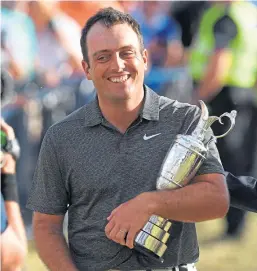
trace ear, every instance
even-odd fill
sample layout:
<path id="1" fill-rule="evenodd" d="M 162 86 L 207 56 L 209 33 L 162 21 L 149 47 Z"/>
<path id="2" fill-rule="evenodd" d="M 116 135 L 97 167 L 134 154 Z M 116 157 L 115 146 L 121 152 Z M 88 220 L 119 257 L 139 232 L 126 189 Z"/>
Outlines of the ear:
<path id="1" fill-rule="evenodd" d="M 92 78 L 90 72 L 90 68 L 88 64 L 85 60 L 82 60 L 82 66 L 85 73 L 86 77 L 88 80 L 92 80 Z"/>
<path id="2" fill-rule="evenodd" d="M 146 49 L 145 50 L 144 48 L 143 53 L 142 55 L 145 67 L 145 72 L 147 70 L 148 64 L 148 53 Z"/>

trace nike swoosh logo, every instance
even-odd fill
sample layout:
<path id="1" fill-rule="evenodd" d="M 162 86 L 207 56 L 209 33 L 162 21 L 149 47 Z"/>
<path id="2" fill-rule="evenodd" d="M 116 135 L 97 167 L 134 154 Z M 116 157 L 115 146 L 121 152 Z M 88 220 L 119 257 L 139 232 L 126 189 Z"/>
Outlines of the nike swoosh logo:
<path id="1" fill-rule="evenodd" d="M 153 134 L 155 135 L 148 136 L 145 134 L 143 138 L 144 140 L 148 140 L 157 136 L 161 134 L 162 133 L 157 133 L 159 134 Z"/>

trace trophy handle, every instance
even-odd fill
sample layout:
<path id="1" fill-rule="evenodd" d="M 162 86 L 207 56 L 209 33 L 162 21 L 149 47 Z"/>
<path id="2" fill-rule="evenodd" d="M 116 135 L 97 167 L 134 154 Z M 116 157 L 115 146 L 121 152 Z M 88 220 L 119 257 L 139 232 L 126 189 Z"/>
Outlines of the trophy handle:
<path id="1" fill-rule="evenodd" d="M 208 118 L 211 119 L 213 118 L 214 121 L 212 123 L 216 121 L 216 120 L 220 121 L 218 122 L 223 125 L 224 123 L 223 124 L 222 119 L 223 117 L 227 117 L 229 118 L 231 123 L 230 127 L 224 134 L 218 135 L 214 135 L 215 139 L 225 137 L 233 128 L 235 124 L 235 120 L 237 113 L 237 111 L 233 110 L 229 113 L 227 112 L 222 114 L 220 117 L 210 117 Z"/>

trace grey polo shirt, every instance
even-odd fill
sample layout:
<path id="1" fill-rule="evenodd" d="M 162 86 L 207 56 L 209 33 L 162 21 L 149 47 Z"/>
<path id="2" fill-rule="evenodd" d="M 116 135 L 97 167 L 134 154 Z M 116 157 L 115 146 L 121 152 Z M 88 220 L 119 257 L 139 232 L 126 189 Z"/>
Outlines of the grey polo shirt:
<path id="1" fill-rule="evenodd" d="M 70 251 L 73 259 L 79 270 L 106 270 L 110 269 L 131 270 L 143 269 L 147 267 L 163 268 L 196 261 L 198 257 L 198 245 L 194 223 L 188 223 L 174 222 L 168 244 L 168 248 L 164 256 L 164 264 L 157 263 L 136 251 L 120 245 L 108 239 L 105 235 L 104 229 L 107 223 L 106 219 L 114 208 L 143 192 L 156 190 L 156 179 L 163 160 L 169 147 L 177 134 L 191 133 L 198 120 L 200 112 L 198 107 L 178 102 L 158 95 L 145 86 L 145 94 L 144 103 L 140 115 L 124 134 L 115 129 L 102 115 L 96 100 L 74 112 L 62 121 L 50 127 L 45 136 L 42 145 L 28 202 L 27 207 L 38 212 L 50 214 L 63 215 L 69 209 L 68 235 Z M 214 173 L 223 173 L 217 150 L 214 144 L 210 146 L 209 156 L 199 170 L 197 174 Z M 145 135 L 148 140 L 143 140 Z"/>

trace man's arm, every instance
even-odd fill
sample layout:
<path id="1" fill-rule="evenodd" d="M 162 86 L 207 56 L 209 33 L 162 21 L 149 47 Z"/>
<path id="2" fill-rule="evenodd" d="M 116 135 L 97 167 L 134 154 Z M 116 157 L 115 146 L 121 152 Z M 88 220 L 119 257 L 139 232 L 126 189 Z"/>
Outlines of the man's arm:
<path id="1" fill-rule="evenodd" d="M 54 127 L 48 129 L 42 143 L 31 189 L 26 207 L 34 211 L 33 222 L 33 230 L 37 249 L 41 258 L 51 271 L 73 271 L 77 270 L 73 262 L 66 242 L 63 233 L 63 224 L 64 216 L 67 211 L 67 207 L 70 202 L 69 199 L 69 192 L 66 188 L 65 184 L 64 169 L 61 164 L 57 150 L 56 141 L 52 140 L 52 136 L 55 138 L 59 137 L 53 135 L 53 131 Z"/>
<path id="2" fill-rule="evenodd" d="M 136 235 L 148 220 L 151 215 L 157 215 L 172 220 L 186 222 L 198 222 L 213 219 L 220 218 L 226 215 L 229 207 L 229 197 L 224 176 L 221 174 L 205 174 L 203 175 L 196 176 L 191 184 L 179 189 L 173 190 L 167 190 L 142 193 L 133 199 L 121 205 L 115 209 L 107 219 L 109 220 L 105 230 L 107 237 L 123 245 L 133 248 L 133 243 Z M 127 232 L 127 237 L 125 242 L 124 240 L 124 235 L 121 234 L 120 230 Z"/>
<path id="3" fill-rule="evenodd" d="M 20 271 L 23 264 L 24 264 L 24 260 L 26 256 L 26 250 L 23 245 L 22 245 L 15 232 L 11 225 L 9 224 L 5 231 L 1 234 L 1 266 L 2 270 L 9 271 Z"/>
<path id="4" fill-rule="evenodd" d="M 4 200 L 3 201 L 2 192 L 1 195 L 1 266 L 2 270 L 9 271 L 17 271 L 21 270 L 22 265 L 23 265 L 26 254 L 25 246 L 23 246 L 16 234 L 13 228 L 11 223 L 7 221 L 7 217 Z"/>
<path id="5" fill-rule="evenodd" d="M 63 225 L 64 215 L 53 215 L 43 214 L 38 212 L 34 212 L 33 221 L 33 228 L 35 241 L 38 252 L 40 257 L 47 266 L 51 271 L 78 271 L 73 262 L 70 255 L 68 247 L 63 234 Z"/>
<path id="6" fill-rule="evenodd" d="M 1 237 L 1 266 L 3 270 L 12 270 L 16 271 L 20 270 L 24 262 L 27 252 L 27 241 L 25 229 L 21 214 L 18 197 L 18 189 L 16 177 L 16 162 L 13 156 L 9 153 L 3 152 L 3 156 L 4 160 L 1 170 L 1 197 L 3 196 L 4 201 L 3 206 L 6 215 L 8 226 L 4 232 Z M 6 135 L 9 140 L 14 140 L 15 136 L 13 128 L 6 123 L 2 118 L 0 124 L 2 130 Z"/>
<path id="7" fill-rule="evenodd" d="M 218 94 L 221 90 L 224 85 L 224 80 L 227 76 L 229 72 L 231 66 L 232 60 L 232 54 L 230 50 L 225 48 L 214 52 L 214 53 L 211 57 L 202 80 L 201 81 L 196 91 L 196 100 L 203 100 L 207 102 L 208 102 Z"/>
<path id="8" fill-rule="evenodd" d="M 199 222 L 223 217 L 227 213 L 229 206 L 229 196 L 225 181 L 225 177 L 221 174 L 206 174 L 195 177 L 192 184 L 181 189 L 152 192 L 149 195 L 148 204 L 150 213 L 158 215 L 172 220 L 186 222 Z"/>
<path id="9" fill-rule="evenodd" d="M 225 216 L 229 205 L 229 199 L 228 192 L 224 176 L 224 171 L 221 164 L 217 148 L 214 141 L 210 141 L 208 147 L 208 152 L 206 158 L 194 177 L 189 184 L 184 187 L 174 190 L 162 190 L 143 193 L 128 201 L 122 204 L 112 211 L 111 215 L 106 219 L 109 221 L 105 229 L 106 234 L 109 239 L 132 248 L 134 239 L 136 235 L 144 226 L 149 219 L 151 215 L 158 215 L 171 220 L 186 222 L 198 222 Z M 191 134 L 199 121 L 200 111 L 199 107 L 193 106 L 187 111 L 183 126 L 181 130 L 181 134 Z M 212 130 L 208 129 L 205 136 L 205 140 L 209 140 L 213 134 Z M 122 232 L 127 232 L 126 244 Z"/>
<path id="10" fill-rule="evenodd" d="M 14 201 L 5 201 L 5 207 L 8 221 L 8 225 L 12 228 L 20 243 L 20 244 L 23 248 L 25 255 L 27 252 L 27 240 L 26 233 L 23 221 L 22 219 L 20 207 L 18 203 Z"/>

